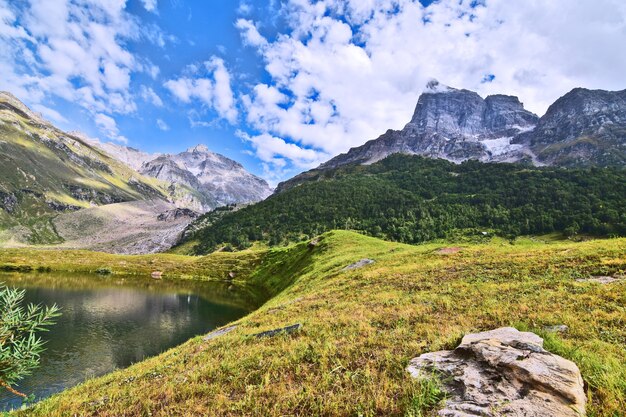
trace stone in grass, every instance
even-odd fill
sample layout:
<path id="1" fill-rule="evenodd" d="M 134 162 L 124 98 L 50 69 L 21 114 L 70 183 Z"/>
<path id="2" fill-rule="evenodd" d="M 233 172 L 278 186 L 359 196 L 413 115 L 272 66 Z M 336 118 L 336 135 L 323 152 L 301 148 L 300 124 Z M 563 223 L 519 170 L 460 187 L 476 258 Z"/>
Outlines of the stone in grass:
<path id="1" fill-rule="evenodd" d="M 238 326 L 235 325 L 231 326 L 216 330 L 206 335 L 203 339 L 204 341 L 208 341 L 216 338 L 226 334 L 236 329 L 237 327 Z"/>
<path id="2" fill-rule="evenodd" d="M 308 243 L 308 247 L 309 249 L 313 249 L 318 246 L 319 246 L 320 242 L 319 238 L 317 237 L 313 239 Z"/>
<path id="3" fill-rule="evenodd" d="M 299 323 L 285 327 L 271 330 L 262 332 L 252 335 L 258 338 L 268 337 L 272 337 L 282 333 L 289 334 L 290 334 L 300 329 L 303 326 Z"/>
<path id="4" fill-rule="evenodd" d="M 567 333 L 569 330 L 568 326 L 563 324 L 559 325 L 543 326 L 543 330 L 550 333 Z"/>
<path id="5" fill-rule="evenodd" d="M 574 363 L 543 349 L 543 339 L 533 333 L 519 331 L 513 328 L 501 328 L 493 331 L 466 335 L 456 350 L 427 353 L 411 360 L 407 369 L 413 377 L 426 378 L 438 373 L 447 397 L 438 415 L 444 417 L 484 416 L 489 417 L 503 416 L 516 417 L 585 417 L 586 398 L 580 371 Z"/>
<path id="6" fill-rule="evenodd" d="M 361 268 L 370 264 L 376 263 L 375 262 L 375 261 L 371 259 L 362 259 L 358 261 L 343 268 L 344 271 L 356 269 Z"/>
<path id="7" fill-rule="evenodd" d="M 583 283 L 591 283 L 608 284 L 613 283 L 620 280 L 616 278 L 608 276 L 596 276 L 591 278 L 583 279 L 576 279 L 576 282 Z"/>

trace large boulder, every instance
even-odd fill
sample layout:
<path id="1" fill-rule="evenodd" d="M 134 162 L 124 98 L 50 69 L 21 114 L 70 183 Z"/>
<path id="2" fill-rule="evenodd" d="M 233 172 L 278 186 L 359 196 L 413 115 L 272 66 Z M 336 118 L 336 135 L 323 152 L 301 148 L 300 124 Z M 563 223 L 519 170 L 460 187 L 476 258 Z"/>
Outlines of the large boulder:
<path id="1" fill-rule="evenodd" d="M 574 363 L 543 349 L 543 339 L 533 333 L 519 331 L 513 328 L 501 328 L 491 331 L 466 335 L 456 350 L 427 353 L 411 360 L 407 369 L 415 378 L 428 378 L 435 374 L 439 376 L 447 395 L 443 408 L 437 414 L 442 417 L 499 416 L 522 417 L 584 417 L 586 398 L 580 371 Z"/>

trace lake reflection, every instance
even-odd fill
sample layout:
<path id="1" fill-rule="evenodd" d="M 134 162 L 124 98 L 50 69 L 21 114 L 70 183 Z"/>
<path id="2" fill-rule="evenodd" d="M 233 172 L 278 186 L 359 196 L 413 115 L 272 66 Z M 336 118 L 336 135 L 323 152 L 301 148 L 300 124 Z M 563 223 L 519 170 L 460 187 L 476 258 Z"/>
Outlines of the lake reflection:
<path id="1" fill-rule="evenodd" d="M 230 290 L 223 283 L 209 283 L 161 281 L 146 279 L 73 275 L 31 274 L 0 274 L 0 281 L 9 286 L 26 289 L 26 301 L 30 303 L 50 305 L 55 303 L 61 307 L 62 315 L 48 333 L 43 333 L 47 350 L 43 353 L 40 367 L 36 369 L 33 375 L 21 381 L 17 389 L 27 394 L 35 394 L 37 399 L 44 398 L 92 377 L 98 376 L 158 354 L 195 336 L 209 331 L 241 317 L 254 309 L 256 304 L 253 294 Z M 21 406 L 21 399 L 6 392 L 0 392 L 0 410 Z"/>

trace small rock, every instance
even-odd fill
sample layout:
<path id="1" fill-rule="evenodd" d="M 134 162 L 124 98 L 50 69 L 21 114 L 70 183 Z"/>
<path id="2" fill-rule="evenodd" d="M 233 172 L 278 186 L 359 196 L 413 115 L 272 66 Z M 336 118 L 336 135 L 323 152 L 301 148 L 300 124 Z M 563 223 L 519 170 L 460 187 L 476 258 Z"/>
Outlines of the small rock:
<path id="1" fill-rule="evenodd" d="M 596 276 L 591 278 L 583 279 L 576 279 L 576 282 L 583 283 L 591 283 L 608 284 L 613 283 L 620 280 L 616 278 L 608 276 Z"/>
<path id="2" fill-rule="evenodd" d="M 427 353 L 411 360 L 407 369 L 413 377 L 431 377 L 434 371 L 440 375 L 443 388 L 448 394 L 439 416 L 444 417 L 481 416 L 490 417 L 506 416 L 515 417 L 585 417 L 586 398 L 580 371 L 574 363 L 543 349 L 543 339 L 533 333 L 519 331 L 513 328 L 501 328 L 493 331 L 466 335 L 456 350 Z"/>
<path id="3" fill-rule="evenodd" d="M 315 248 L 315 247 L 319 246 L 320 240 L 319 242 L 319 238 L 313 238 L 308 244 L 308 248 L 311 249 Z"/>
<path id="4" fill-rule="evenodd" d="M 228 274 L 228 278 L 232 280 L 233 279 L 234 279 L 236 275 L 235 272 L 231 271 Z"/>
<path id="5" fill-rule="evenodd" d="M 157 218 L 158 221 L 173 221 L 185 217 L 191 219 L 199 218 L 199 214 L 190 209 L 184 208 L 174 208 L 176 209 L 169 210 L 165 212 L 158 215 Z"/>
<path id="6" fill-rule="evenodd" d="M 282 328 L 266 331 L 252 335 L 258 338 L 268 337 L 272 337 L 279 334 L 284 333 L 290 334 L 300 329 L 303 326 L 299 323 L 293 325 Z"/>
<path id="7" fill-rule="evenodd" d="M 375 263 L 375 261 L 371 259 L 362 259 L 358 261 L 343 268 L 344 271 L 356 269 L 363 267 L 367 265 Z"/>
<path id="8" fill-rule="evenodd" d="M 151 277 L 154 279 L 161 279 L 162 277 L 162 271 L 154 271 L 151 273 Z"/>
<path id="9" fill-rule="evenodd" d="M 543 330 L 550 333 L 564 333 L 568 332 L 569 329 L 567 325 L 559 324 L 561 325 L 557 325 L 547 326 L 543 327 Z"/>
<path id="10" fill-rule="evenodd" d="M 206 335 L 203 339 L 204 341 L 208 341 L 224 335 L 236 329 L 238 327 L 235 325 L 227 327 L 217 330 L 216 330 Z"/>

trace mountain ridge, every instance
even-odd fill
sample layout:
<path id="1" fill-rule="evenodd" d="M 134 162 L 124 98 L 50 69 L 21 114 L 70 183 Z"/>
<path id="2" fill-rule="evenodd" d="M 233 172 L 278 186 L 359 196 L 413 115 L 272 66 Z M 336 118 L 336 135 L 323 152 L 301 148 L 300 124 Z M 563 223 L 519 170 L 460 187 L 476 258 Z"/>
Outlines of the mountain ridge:
<path id="1" fill-rule="evenodd" d="M 231 204 L 245 204 L 259 201 L 269 196 L 272 191 L 268 183 L 264 180 L 250 173 L 238 162 L 215 152 L 210 151 L 206 145 L 200 144 L 191 147 L 179 153 L 158 153 L 150 154 L 126 146 L 92 140 L 95 146 L 99 147 L 113 157 L 123 162 L 141 174 L 164 181 L 169 184 L 168 189 L 170 198 L 180 206 L 199 212 L 206 212 L 221 206 Z"/>
<path id="2" fill-rule="evenodd" d="M 570 167 L 599 166 L 623 166 L 626 162 L 626 90 L 613 92 L 602 90 L 574 89 L 557 100 L 541 118 L 525 109 L 518 97 L 499 94 L 491 95 L 484 98 L 472 91 L 444 86 L 432 79 L 418 99 L 412 118 L 401 130 L 388 130 L 382 135 L 331 159 L 313 170 L 307 171 L 279 184 L 275 192 L 282 192 L 323 171 L 349 164 L 372 164 L 394 153 L 399 153 L 444 159 L 457 163 L 472 159 L 484 162 L 518 162 L 541 166 L 545 165 Z"/>

